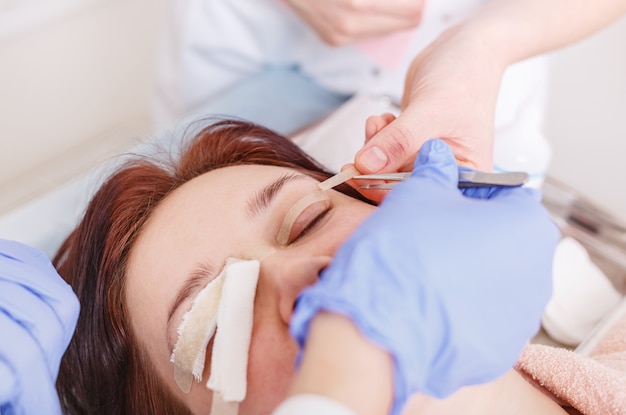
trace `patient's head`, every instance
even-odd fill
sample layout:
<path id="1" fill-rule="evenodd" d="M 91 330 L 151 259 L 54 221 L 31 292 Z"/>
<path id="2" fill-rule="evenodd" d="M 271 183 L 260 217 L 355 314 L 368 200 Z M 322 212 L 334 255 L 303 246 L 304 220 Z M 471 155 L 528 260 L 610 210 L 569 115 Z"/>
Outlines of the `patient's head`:
<path id="1" fill-rule="evenodd" d="M 206 364 L 202 383 L 195 383 L 188 395 L 180 391 L 174 381 L 174 368 L 170 358 L 177 335 L 176 331 L 195 296 L 224 265 L 227 257 L 247 257 L 252 252 L 274 252 L 262 260 L 254 307 L 254 322 L 248 369 L 248 393 L 239 413 L 267 413 L 284 396 L 293 372 L 296 347 L 288 333 L 288 323 L 298 294 L 317 279 L 319 273 L 329 262 L 338 246 L 374 208 L 362 202 L 357 192 L 346 185 L 327 192 L 330 202 L 315 203 L 287 223 L 286 239 L 278 236 L 285 231 L 285 217 L 292 206 L 305 196 L 318 190 L 317 183 L 330 176 L 289 141 L 263 128 L 239 122 L 223 121 L 207 127 L 196 136 L 180 157 L 167 163 L 138 159 L 123 168 L 106 181 L 90 203 L 83 220 L 61 249 L 55 261 L 60 272 L 78 294 L 82 308 L 76 333 L 62 363 L 58 384 L 62 401 L 68 414 L 125 413 L 209 413 L 212 393 L 205 386 L 211 366 Z"/>

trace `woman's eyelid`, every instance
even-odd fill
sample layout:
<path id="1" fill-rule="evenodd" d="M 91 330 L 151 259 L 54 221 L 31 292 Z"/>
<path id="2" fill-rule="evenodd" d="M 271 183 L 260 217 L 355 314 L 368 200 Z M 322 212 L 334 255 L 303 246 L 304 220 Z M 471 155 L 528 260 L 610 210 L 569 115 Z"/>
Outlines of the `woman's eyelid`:
<path id="1" fill-rule="evenodd" d="M 330 198 L 325 191 L 318 189 L 315 191 L 308 194 L 296 201 L 286 213 L 278 230 L 276 241 L 280 246 L 286 246 L 289 242 L 293 227 L 298 221 L 302 214 L 308 210 L 308 208 L 317 203 L 321 202 L 330 203 Z"/>
<path id="2" fill-rule="evenodd" d="M 306 234 L 319 223 L 319 222 L 333 207 L 332 203 L 328 200 L 322 200 L 309 205 L 297 218 L 289 231 L 289 237 L 288 244 L 294 243 Z"/>

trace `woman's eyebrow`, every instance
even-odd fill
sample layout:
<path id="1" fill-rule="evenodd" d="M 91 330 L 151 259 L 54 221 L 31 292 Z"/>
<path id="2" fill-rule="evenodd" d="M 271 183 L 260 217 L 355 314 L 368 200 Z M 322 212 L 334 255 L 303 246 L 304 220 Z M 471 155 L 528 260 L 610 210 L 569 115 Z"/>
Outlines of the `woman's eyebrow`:
<path id="1" fill-rule="evenodd" d="M 310 179 L 310 177 L 302 174 L 289 173 L 282 176 L 270 183 L 262 189 L 254 193 L 247 202 L 247 208 L 246 210 L 248 215 L 251 219 L 255 219 L 263 210 L 267 209 L 276 196 L 288 182 L 301 179 Z"/>
<path id="2" fill-rule="evenodd" d="M 217 277 L 217 268 L 212 264 L 207 261 L 196 266 L 186 279 L 178 293 L 168 313 L 166 333 L 168 333 L 168 345 L 170 346 L 170 350 L 173 349 L 173 344 L 171 344 L 171 339 L 169 335 L 172 318 L 175 312 L 186 299 L 198 292 L 211 281 Z"/>

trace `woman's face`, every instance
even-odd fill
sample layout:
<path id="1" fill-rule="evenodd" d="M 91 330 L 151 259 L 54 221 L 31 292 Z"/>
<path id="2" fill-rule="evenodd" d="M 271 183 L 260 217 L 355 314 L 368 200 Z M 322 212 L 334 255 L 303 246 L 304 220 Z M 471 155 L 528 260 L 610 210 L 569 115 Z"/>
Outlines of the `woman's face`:
<path id="1" fill-rule="evenodd" d="M 249 356 L 247 397 L 240 407 L 240 414 L 268 414 L 284 397 L 293 374 L 297 346 L 288 334 L 288 324 L 297 298 L 302 290 L 316 281 L 321 270 L 328 265 L 337 248 L 372 211 L 374 207 L 334 191 L 326 191 L 331 203 L 315 203 L 301 213 L 293 223 L 287 243 L 281 244 L 276 240 L 289 210 L 300 199 L 319 190 L 317 181 L 292 169 L 269 166 L 248 165 L 227 167 L 209 172 L 186 183 L 164 199 L 148 220 L 132 250 L 128 264 L 126 294 L 132 327 L 159 374 L 171 390 L 187 403 L 195 414 L 207 414 L 211 406 L 211 391 L 204 387 L 210 372 L 210 360 L 208 356 L 201 384 L 195 382 L 189 395 L 180 392 L 174 381 L 174 368 L 170 358 L 183 315 L 190 309 L 193 298 L 213 278 L 217 276 L 228 257 L 246 258 L 255 252 L 274 252 L 262 259 L 255 301 L 253 330 Z"/>

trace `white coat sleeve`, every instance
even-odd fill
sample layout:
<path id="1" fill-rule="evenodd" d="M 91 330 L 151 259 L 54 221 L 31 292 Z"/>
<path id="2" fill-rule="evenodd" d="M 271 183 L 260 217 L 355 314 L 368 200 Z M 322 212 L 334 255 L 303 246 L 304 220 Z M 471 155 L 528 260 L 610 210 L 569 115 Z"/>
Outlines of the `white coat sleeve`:
<path id="1" fill-rule="evenodd" d="M 332 399 L 318 395 L 308 394 L 302 394 L 293 396 L 285 400 L 271 415 L 317 415 L 321 414 L 328 415 L 357 415 L 356 413 L 344 405 Z"/>

